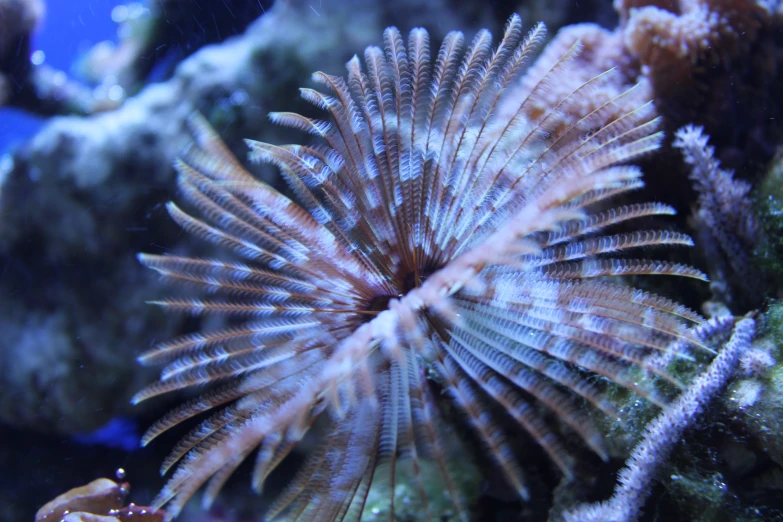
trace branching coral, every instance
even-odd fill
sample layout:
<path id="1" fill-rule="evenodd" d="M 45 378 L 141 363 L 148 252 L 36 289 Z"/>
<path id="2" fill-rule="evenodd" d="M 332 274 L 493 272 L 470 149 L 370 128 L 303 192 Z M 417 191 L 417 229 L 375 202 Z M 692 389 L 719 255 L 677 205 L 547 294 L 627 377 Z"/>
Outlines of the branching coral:
<path id="1" fill-rule="evenodd" d="M 761 275 L 751 261 L 758 243 L 758 227 L 752 201 L 749 195 L 751 188 L 750 184 L 734 178 L 732 173 L 720 168 L 720 163 L 715 157 L 713 147 L 709 146 L 709 138 L 703 132 L 703 128 L 687 125 L 676 132 L 673 146 L 681 151 L 685 161 L 691 167 L 690 177 L 699 196 L 695 217 L 702 241 L 700 243 L 716 272 L 714 279 L 734 282 L 733 288 L 744 293 L 740 297 L 746 302 L 757 305 L 759 299 L 763 296 Z"/>
<path id="2" fill-rule="evenodd" d="M 650 492 L 653 480 L 673 449 L 682 439 L 685 430 L 697 420 L 707 404 L 723 389 L 736 370 L 739 359 L 750 349 L 755 331 L 755 321 L 750 318 L 743 318 L 735 325 L 730 339 L 723 347 L 707 369 L 695 379 L 688 389 L 682 394 L 645 428 L 643 439 L 635 448 L 618 478 L 618 485 L 612 498 L 605 502 L 581 507 L 564 514 L 565 522 L 586 522 L 631 521 L 637 519 Z M 730 318 L 712 319 L 706 333 L 718 331 L 731 322 Z"/>
<path id="3" fill-rule="evenodd" d="M 695 219 L 702 239 L 701 243 L 714 270 L 714 280 L 722 281 L 724 285 L 733 284 L 719 293 L 730 301 L 732 291 L 742 293 L 734 299 L 752 306 L 757 305 L 764 294 L 762 290 L 762 276 L 752 262 L 759 241 L 758 225 L 750 195 L 751 185 L 735 178 L 732 173 L 720 168 L 720 163 L 715 157 L 715 152 L 702 128 L 689 125 L 677 131 L 673 146 L 681 150 L 686 163 L 691 167 L 690 177 L 699 196 Z"/>

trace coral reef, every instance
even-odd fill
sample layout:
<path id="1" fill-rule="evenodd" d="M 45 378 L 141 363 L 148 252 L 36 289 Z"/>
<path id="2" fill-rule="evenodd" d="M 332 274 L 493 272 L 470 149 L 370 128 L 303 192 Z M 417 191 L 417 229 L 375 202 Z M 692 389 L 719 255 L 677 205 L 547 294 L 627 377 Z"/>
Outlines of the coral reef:
<path id="1" fill-rule="evenodd" d="M 594 24 L 585 23 L 568 26 L 562 29 L 542 53 L 523 80 L 518 89 L 517 96 L 524 97 L 540 82 L 542 78 L 565 52 L 572 48 L 579 49 L 573 55 L 574 67 L 568 69 L 568 73 L 558 77 L 556 82 L 551 83 L 547 92 L 539 99 L 535 100 L 538 109 L 542 111 L 555 110 L 560 100 L 587 82 L 592 82 L 591 95 L 584 98 L 578 106 L 570 105 L 567 111 L 562 111 L 563 125 L 570 125 L 599 109 L 604 112 L 616 106 L 608 102 L 633 88 L 633 95 L 640 104 L 651 99 L 652 93 L 646 79 L 641 77 L 633 59 L 626 54 L 620 33 L 609 31 Z M 609 114 L 610 119 L 618 117 L 619 112 Z"/>
<path id="2" fill-rule="evenodd" d="M 757 247 L 773 248 L 779 232 L 768 229 L 775 213 L 752 204 L 751 187 L 745 180 L 757 180 L 771 158 L 780 139 L 778 120 L 781 114 L 775 86 L 783 83 L 779 70 L 780 43 L 775 35 L 783 20 L 776 4 L 751 1 L 678 0 L 669 2 L 619 1 L 614 3 L 620 17 L 620 26 L 611 32 L 592 23 L 563 27 L 551 44 L 552 54 L 544 53 L 533 70 L 546 71 L 551 67 L 557 49 L 569 48 L 577 42 L 584 47 L 579 72 L 553 86 L 551 100 L 544 100 L 543 107 L 552 107 L 557 94 L 575 88 L 579 83 L 609 67 L 614 68 L 582 110 L 573 112 L 572 117 L 578 118 L 590 113 L 604 100 L 638 82 L 655 100 L 655 106 L 671 139 L 685 124 L 694 124 L 710 137 L 709 159 L 715 172 L 728 172 L 717 167 L 718 162 L 737 171 L 731 180 L 725 175 L 712 177 L 725 180 L 719 188 L 705 190 L 706 184 L 696 182 L 693 188 L 701 195 L 692 226 L 698 231 L 704 247 L 703 258 L 710 265 L 714 293 L 737 313 L 762 304 L 766 295 L 774 295 L 775 288 L 765 288 L 770 271 L 758 272 Z M 694 193 L 686 179 L 694 179 L 694 168 L 684 168 L 673 153 L 666 149 L 649 164 L 654 176 L 649 184 L 651 192 L 680 208 L 688 208 Z M 709 190 L 720 196 L 713 202 L 723 201 L 724 209 L 705 209 Z M 777 258 L 770 249 L 765 265 L 774 265 Z M 693 150 L 686 156 L 690 163 L 700 161 Z M 776 184 L 770 183 L 766 192 L 775 191 Z"/>
<path id="3" fill-rule="evenodd" d="M 225 2 L 200 4 L 167 0 L 147 0 L 144 5 L 137 3 L 117 6 L 114 11 L 120 25 L 121 40 L 118 46 L 108 42 L 99 43 L 83 58 L 79 71 L 87 84 L 78 82 L 68 77 L 65 72 L 31 61 L 31 36 L 45 12 L 43 0 L 3 0 L 0 4 L 0 106 L 10 106 L 43 116 L 62 114 L 84 115 L 116 109 L 129 94 L 135 94 L 154 69 L 159 80 L 169 77 L 178 63 L 204 46 L 240 33 L 269 7 L 262 2 Z"/>
<path id="4" fill-rule="evenodd" d="M 619 84 L 633 84 L 640 80 L 648 82 L 667 130 L 672 132 L 690 122 L 703 126 L 722 155 L 721 160 L 731 168 L 745 167 L 762 168 L 774 153 L 780 135 L 774 119 L 780 115 L 780 106 L 774 94 L 782 79 L 778 60 L 780 44 L 775 37 L 783 19 L 775 5 L 754 0 L 674 0 L 665 2 L 616 0 L 615 4 L 621 23 L 613 32 L 593 24 L 582 24 L 564 27 L 554 39 L 554 48 L 568 47 L 580 39 L 590 57 L 585 65 L 585 75 L 602 72 L 607 65 L 617 68 L 615 81 Z M 542 57 L 541 67 L 545 68 L 554 55 Z"/>
<path id="5" fill-rule="evenodd" d="M 739 418 L 747 427 L 752 436 L 757 439 L 770 459 L 783 469 L 783 397 L 783 304 L 778 302 L 771 305 L 764 316 L 764 336 L 756 345 L 754 351 L 748 354 L 742 362 L 745 368 L 744 379 L 737 381 L 727 396 L 727 404 L 731 411 L 736 411 Z"/>
<path id="6" fill-rule="evenodd" d="M 471 28 L 471 23 L 464 12 L 450 9 L 446 2 L 396 3 L 364 1 L 359 12 L 350 3 L 326 2 L 314 12 L 310 3 L 280 1 L 251 24 L 242 36 L 201 48 L 178 65 L 170 80 L 146 86 L 116 109 L 86 117 L 71 116 L 50 119 L 38 135 L 14 151 L 0 156 L 0 258 L 2 262 L 0 313 L 3 338 L 0 362 L 15 371 L 0 373 L 0 430 L 12 430 L 9 437 L 47 456 L 37 466 L 19 466 L 14 483 L 44 484 L 22 490 L 0 487 L 0 518 L 29 519 L 44 500 L 35 495 L 48 491 L 52 481 L 65 480 L 55 457 L 37 448 L 47 440 L 61 448 L 62 437 L 90 432 L 118 416 L 143 418 L 151 407 L 130 406 L 130 396 L 153 376 L 135 362 L 135 357 L 152 343 L 202 323 L 196 319 L 164 317 L 144 302 L 160 295 L 161 283 L 148 276 L 135 257 L 137 252 L 152 248 L 185 254 L 212 255 L 214 251 L 185 237 L 165 219 L 162 204 L 177 191 L 172 161 L 189 139 L 183 121 L 196 108 L 207 114 L 233 148 L 244 149 L 243 137 L 277 140 L 299 134 L 269 127 L 265 114 L 276 107 L 303 108 L 296 89 L 302 78 L 317 68 L 339 70 L 352 52 L 372 42 L 386 25 L 416 23 L 434 28 L 433 37 L 443 37 L 437 26 Z M 485 5 L 473 5 L 470 16 L 492 22 Z M 14 430 L 50 434 L 54 439 L 16 437 Z M 256 170 L 261 178 L 278 184 L 273 168 Z M 157 467 L 161 456 L 147 451 L 147 466 Z M 248 498 L 238 495 L 233 510 Z M 164 411 L 168 404 L 161 402 L 151 406 Z M 93 465 L 88 455 L 82 467 Z"/>

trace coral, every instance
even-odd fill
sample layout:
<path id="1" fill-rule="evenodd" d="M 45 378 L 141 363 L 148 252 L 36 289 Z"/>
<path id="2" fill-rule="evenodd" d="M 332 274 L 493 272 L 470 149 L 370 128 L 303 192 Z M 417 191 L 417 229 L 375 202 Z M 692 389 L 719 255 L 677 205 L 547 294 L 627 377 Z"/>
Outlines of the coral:
<path id="1" fill-rule="evenodd" d="M 685 431 L 703 412 L 705 407 L 725 386 L 734 373 L 741 355 L 750 348 L 755 331 L 755 320 L 745 317 L 736 323 L 730 340 L 726 343 L 706 370 L 696 378 L 688 388 L 653 421 L 644 429 L 644 438 L 635 448 L 618 478 L 618 484 L 611 499 L 594 505 L 582 506 L 564 514 L 565 522 L 604 522 L 610 520 L 635 521 L 642 510 L 660 466 L 667 461 L 674 446 L 680 442 Z M 727 319 L 719 319 L 712 322 L 716 329 L 722 328 Z"/>
<path id="2" fill-rule="evenodd" d="M 690 122 L 703 126 L 712 138 L 725 164 L 731 167 L 750 167 L 756 170 L 770 159 L 780 135 L 776 123 L 782 110 L 774 94 L 783 81 L 778 63 L 779 44 L 775 36 L 783 19 L 773 6 L 753 0 L 615 0 L 615 6 L 620 18 L 620 26 L 612 32 L 593 24 L 583 24 L 563 28 L 554 39 L 553 46 L 564 47 L 581 38 L 586 49 L 595 53 L 593 60 L 583 64 L 587 75 L 606 62 L 616 67 L 613 83 L 632 85 L 642 80 L 648 84 L 667 130 L 672 132 Z M 666 179 L 665 184 L 676 183 L 674 179 Z M 552 60 L 542 60 L 543 67 Z"/>
<path id="3" fill-rule="evenodd" d="M 441 419 L 430 381 L 440 388 L 467 420 L 508 482 L 523 499 L 529 497 L 524 472 L 491 408 L 505 410 L 567 476 L 571 476 L 572 456 L 548 417 L 556 417 L 602 458 L 607 456 L 603 438 L 585 413 L 585 404 L 616 419 L 619 414 L 590 375 L 599 375 L 661 406 L 679 382 L 651 360 L 678 340 L 704 348 L 686 327 L 703 319 L 668 299 L 596 279 L 605 276 L 654 274 L 704 278 L 696 269 L 663 261 L 615 257 L 638 247 L 692 244 L 682 233 L 657 230 L 601 235 L 603 228 L 644 217 L 672 214 L 671 207 L 652 203 L 601 209 L 613 197 L 641 186 L 639 169 L 627 163 L 658 148 L 661 136 L 649 104 L 640 104 L 634 87 L 609 99 L 584 118 L 563 124 L 563 118 L 592 95 L 593 80 L 588 80 L 548 111 L 539 102 L 550 84 L 564 74 L 576 49 L 571 47 L 524 97 L 505 95 L 545 35 L 539 24 L 525 38 L 518 17 L 512 17 L 495 52 L 488 31 L 480 31 L 462 54 L 462 33 L 448 33 L 438 53 L 430 53 L 428 32 L 413 28 L 406 45 L 396 28 L 384 32 L 385 50 L 370 46 L 365 52 L 366 71 L 356 57 L 348 62 L 348 79 L 315 72 L 312 79 L 329 87 L 330 95 L 302 88 L 303 98 L 330 113 L 329 122 L 290 113 L 272 113 L 271 120 L 321 136 L 326 146 L 277 146 L 250 140 L 251 158 L 276 164 L 303 207 L 250 176 L 198 115 L 191 119 L 195 143 L 177 163 L 180 190 L 205 218 L 197 219 L 170 202 L 169 214 L 184 230 L 233 251 L 240 261 L 141 254 L 140 261 L 165 277 L 207 290 L 213 297 L 156 300 L 166 310 L 234 316 L 232 328 L 188 335 L 163 343 L 141 357 L 144 363 L 166 363 L 160 381 L 139 392 L 134 401 L 218 380 L 224 385 L 178 408 L 149 428 L 144 442 L 195 416 L 221 407 L 181 441 L 162 467 L 176 470 L 155 501 L 173 517 L 205 483 L 204 505 L 209 506 L 227 479 L 250 453 L 259 449 L 252 484 L 259 491 L 268 475 L 316 423 L 326 423 L 324 439 L 265 517 L 296 513 L 301 519 L 354 520 L 361 516 L 371 484 L 395 485 L 397 467 L 411 466 L 416 487 L 426 505 L 418 470 L 422 456 L 433 459 L 462 518 L 466 517 L 445 454 Z M 747 332 L 743 321 L 736 338 L 699 382 L 708 395 L 706 379 L 715 379 Z"/>
<path id="4" fill-rule="evenodd" d="M 746 182 L 734 179 L 733 174 L 720 168 L 720 162 L 714 157 L 714 148 L 708 145 L 709 139 L 700 127 L 688 125 L 677 131 L 672 145 L 681 151 L 685 161 L 691 168 L 690 177 L 698 194 L 698 207 L 694 216 L 701 240 L 700 244 L 713 268 L 712 281 L 730 281 L 733 291 L 742 292 L 741 299 L 751 307 L 759 304 L 764 294 L 762 290 L 763 279 L 752 260 L 759 241 L 758 225 L 752 202 L 749 196 L 751 185 Z M 730 301 L 730 294 L 725 300 Z"/>
<path id="5" fill-rule="evenodd" d="M 744 158 L 763 163 L 769 154 L 769 146 L 776 138 L 769 124 L 769 117 L 780 110 L 768 93 L 775 91 L 758 87 L 778 80 L 774 35 L 778 22 L 776 15 L 768 6 L 755 0 L 678 0 L 659 2 L 616 0 L 615 5 L 623 22 L 622 31 L 627 51 L 641 63 L 645 77 L 651 82 L 660 111 L 670 120 L 668 127 L 672 130 L 690 121 L 703 125 L 721 148 L 744 154 Z M 724 125 L 725 121 L 732 121 L 731 129 Z M 731 162 L 739 166 L 743 160 Z"/>
<path id="6" fill-rule="evenodd" d="M 43 8 L 41 0 L 0 0 L 0 104 L 41 114 L 91 114 L 87 117 L 50 118 L 36 137 L 0 159 L 0 330 L 3 334 L 0 382 L 0 457 L 3 481 L 0 520 L 29 520 L 44 501 L 119 464 L 132 465 L 145 504 L 162 485 L 154 475 L 174 433 L 141 452 L 124 447 L 138 440 L 137 430 L 180 401 L 198 405 L 199 386 L 131 408 L 130 395 L 154 376 L 132 359 L 150 343 L 198 330 L 204 335 L 266 319 L 203 314 L 166 316 L 143 304 L 170 292 L 135 261 L 136 251 L 234 264 L 239 258 L 178 229 L 166 218 L 163 204 L 177 188 L 172 162 L 190 140 L 188 115 L 200 110 L 240 160 L 247 153 L 241 137 L 284 144 L 301 139 L 294 129 L 271 129 L 264 116 L 270 110 L 288 109 L 314 116 L 295 88 L 314 68 L 333 72 L 389 25 L 429 27 L 431 41 L 441 43 L 447 28 L 460 27 L 471 37 L 477 27 L 497 28 L 513 7 L 500 3 L 407 0 L 347 2 L 278 1 L 255 21 L 262 2 L 186 2 L 151 0 L 116 7 L 120 44 L 97 46 L 81 65 L 97 89 L 74 81 L 64 72 L 30 62 L 30 53 Z M 388 243 L 376 259 L 396 268 L 388 295 L 378 296 L 345 333 L 369 323 L 390 305 L 396 311 L 384 315 L 396 328 L 357 369 L 357 376 L 371 376 L 366 388 L 351 380 L 322 388 L 339 391 L 316 402 L 317 421 L 271 476 L 261 499 L 253 496 L 241 469 L 207 511 L 190 502 L 178 520 L 236 522 L 260 519 L 304 460 L 319 457 L 323 440 L 343 448 L 344 434 L 334 435 L 336 423 L 358 423 L 356 409 L 368 402 L 366 429 L 386 434 L 396 382 L 382 365 L 399 353 L 421 353 L 419 380 L 433 418 L 416 426 L 435 425 L 449 471 L 444 474 L 427 440 L 415 440 L 418 468 L 408 451 L 396 455 L 398 466 L 380 465 L 372 475 L 363 520 L 459 519 L 460 515 L 488 521 L 540 520 L 548 509 L 556 521 L 565 507 L 610 496 L 617 468 L 680 383 L 689 384 L 711 356 L 690 341 L 705 338 L 697 327 L 672 345 L 669 333 L 649 334 L 667 349 L 631 345 L 641 364 L 620 363 L 627 382 L 649 384 L 653 402 L 612 382 L 616 366 L 601 375 L 544 353 L 547 371 L 564 371 L 597 395 L 610 416 L 548 377 L 534 382 L 566 398 L 558 411 L 516 385 L 538 369 L 500 376 L 471 359 L 471 349 L 505 372 L 507 360 L 465 334 L 458 305 L 499 287 L 497 313 L 507 310 L 510 325 L 523 316 L 522 339 L 545 337 L 527 324 L 550 328 L 547 347 L 564 350 L 563 331 L 613 341 L 616 348 L 639 334 L 637 325 L 595 332 L 621 320 L 598 315 L 590 298 L 573 292 L 595 281 L 559 281 L 510 305 L 517 287 L 538 288 L 530 275 L 501 285 L 484 271 L 437 309 L 421 309 L 410 299 L 454 258 L 444 254 L 416 277 L 404 278 L 405 264 L 383 257 L 400 248 Z M 783 294 L 783 161 L 776 159 L 762 180 L 763 169 L 780 142 L 782 4 L 774 0 L 614 0 L 621 23 L 615 31 L 606 1 L 530 0 L 519 7 L 553 27 L 572 21 L 601 21 L 563 28 L 518 82 L 507 86 L 492 119 L 528 124 L 514 115 L 524 100 L 528 118 L 546 118 L 546 132 L 529 139 L 539 153 L 572 127 L 585 144 L 608 123 L 621 127 L 634 107 L 666 131 L 659 153 L 631 158 L 646 174 L 642 198 L 662 201 L 679 211 L 696 208 L 693 219 L 651 215 L 603 228 L 604 223 L 543 250 L 588 248 L 607 237 L 629 237 L 639 228 L 694 231 L 697 248 L 637 253 L 708 268 L 714 291 L 710 302 L 707 284 L 675 278 L 615 277 L 606 282 L 619 306 L 626 299 L 655 299 L 634 287 L 673 297 L 717 319 Z M 783 395 L 781 306 L 773 303 L 758 319 L 766 337 L 741 354 L 734 380 L 659 468 L 645 510 L 654 519 L 775 520 L 783 488 Z M 563 451 L 556 453 L 571 474 L 562 473 L 508 409 L 519 396 L 528 402 L 530 415 Z M 678 128 L 691 122 L 703 129 L 693 155 L 706 168 L 691 170 L 668 144 Z M 253 164 L 253 176 L 308 207 L 269 164 Z M 639 193 L 621 193 L 585 208 L 589 216 L 608 215 L 613 207 L 637 204 Z M 325 147 L 320 136 L 307 136 L 304 148 L 291 148 L 309 168 L 317 168 Z M 502 459 L 520 468 L 531 502 L 520 502 L 504 475 Z M 329 176 L 306 179 L 307 189 L 329 211 Z M 597 455 L 563 419 L 563 408 L 576 405 L 581 416 L 569 418 L 599 446 Z M 465 105 L 436 114 L 440 123 L 452 116 L 470 141 L 476 120 L 456 120 Z M 439 219 L 448 226 L 428 255 L 445 245 L 460 221 L 446 210 Z M 192 281 L 180 297 L 189 303 L 221 298 L 221 292 L 205 297 Z M 417 336 L 431 341 L 436 334 L 447 340 L 440 352 L 412 345 Z M 375 251 L 349 230 L 355 257 Z M 134 434 L 125 439 L 115 430 L 109 419 L 126 419 Z M 371 456 L 367 469 L 392 455 L 353 445 Z M 228 299 L 248 303 L 247 277 Z M 556 167 L 557 150 L 529 163 Z M 212 395 L 247 376 L 218 381 Z M 253 407 L 252 396 L 219 408 Z M 409 438 L 399 437 L 382 445 L 410 448 Z M 332 471 L 314 474 L 314 484 L 328 484 Z M 689 174 L 707 174 L 693 193 Z M 454 154 L 454 173 L 471 156 Z M 531 238 L 538 243 L 560 232 L 543 231 Z M 361 199 L 358 189 L 343 198 L 350 205 Z M 328 452 L 322 469 L 343 457 Z M 212 355 L 219 349 L 207 346 L 194 357 Z M 456 189 L 439 195 L 456 201 L 461 193 Z M 625 317 L 644 318 L 641 304 Z M 396 115 L 375 121 L 396 126 Z M 453 368 L 457 377 L 450 382 L 442 374 Z M 207 375 L 223 362 L 205 363 Z M 471 420 L 487 433 L 470 432 Z M 323 98 L 335 110 L 333 91 Z M 80 466 L 63 470 L 63 458 Z M 459 409 L 473 402 L 472 417 Z M 490 125 L 483 136 L 502 134 Z M 215 217 L 203 208 L 192 216 Z M 217 230 L 236 225 L 216 220 Z M 498 226 L 513 213 L 497 214 Z M 485 238 L 478 233 L 466 251 Z M 353 217 L 335 227 L 345 231 Z M 106 517 L 82 513 L 69 518 Z M 318 500 L 317 488 L 304 489 Z M 49 19 L 47 29 L 64 22 Z"/>
<path id="7" fill-rule="evenodd" d="M 100 402 L 96 397 L 96 392 L 107 389 L 108 382 L 102 378 L 88 379 L 77 379 L 70 377 L 77 373 L 85 359 L 78 343 L 68 333 L 69 327 L 64 313 L 58 312 L 51 315 L 33 315 L 25 316 L 9 309 L 4 309 L 0 323 L 7 346 L 16 348 L 0 351 L 0 364 L 7 368 L 14 368 L 14 372 L 5 372 L 0 378 L 0 387 L 15 400 L 3 401 L 2 418 L 19 426 L 37 426 L 42 429 L 63 432 L 88 428 L 80 419 L 81 414 L 89 415 L 96 409 L 100 408 Z M 110 365 L 117 362 L 103 360 L 103 364 Z M 120 376 L 119 372 L 114 372 L 114 378 Z"/>
<path id="8" fill-rule="evenodd" d="M 734 402 L 739 409 L 744 409 L 757 403 L 763 391 L 763 384 L 755 379 L 744 379 L 739 381 L 733 386 L 730 394 L 729 395 L 731 401 Z"/>
<path id="9" fill-rule="evenodd" d="M 687 81 L 695 62 L 701 62 L 705 66 L 711 66 L 747 53 L 762 27 L 764 18 L 772 15 L 763 4 L 753 0 L 676 0 L 661 2 L 658 6 L 655 2 L 634 0 L 615 0 L 615 5 L 625 26 L 624 32 L 627 48 L 655 73 L 654 85 L 658 88 L 672 88 L 676 82 Z"/>
<path id="10" fill-rule="evenodd" d="M 776 361 L 767 349 L 759 347 L 755 347 L 744 352 L 740 360 L 740 366 L 743 373 L 747 376 L 759 376 L 764 374 L 767 370 L 775 365 Z"/>

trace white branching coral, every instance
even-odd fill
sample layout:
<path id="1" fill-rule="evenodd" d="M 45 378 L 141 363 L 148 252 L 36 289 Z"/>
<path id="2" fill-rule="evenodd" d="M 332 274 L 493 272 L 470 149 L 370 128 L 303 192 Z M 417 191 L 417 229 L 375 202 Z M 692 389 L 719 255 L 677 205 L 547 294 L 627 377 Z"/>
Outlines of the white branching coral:
<path id="1" fill-rule="evenodd" d="M 226 480 L 245 458 L 257 450 L 253 486 L 259 491 L 266 478 L 318 419 L 326 423 L 326 438 L 265 516 L 306 520 L 356 520 L 361 516 L 369 488 L 376 482 L 394 484 L 398 466 L 409 466 L 428 514 L 418 472 L 420 459 L 435 461 L 461 517 L 468 518 L 452 476 L 434 386 L 458 407 L 508 481 L 524 499 L 528 496 L 523 467 L 489 405 L 499 406 L 569 475 L 573 459 L 550 416 L 558 419 L 599 455 L 606 456 L 605 441 L 586 413 L 591 409 L 618 417 L 605 388 L 620 385 L 661 406 L 681 384 L 653 359 L 679 340 L 704 349 L 688 327 L 703 320 L 695 313 L 670 300 L 604 280 L 604 276 L 655 274 L 704 279 L 699 271 L 679 264 L 630 257 L 626 252 L 643 247 L 692 244 L 690 238 L 676 231 L 627 231 L 635 220 L 674 213 L 672 208 L 655 202 L 610 208 L 610 199 L 642 186 L 640 169 L 628 163 L 658 148 L 662 137 L 650 103 L 639 100 L 635 87 L 608 98 L 580 118 L 569 117 L 603 78 L 589 78 L 552 105 L 540 103 L 554 81 L 568 72 L 578 46 L 570 47 L 517 98 L 508 94 L 545 36 L 542 24 L 524 35 L 519 17 L 511 17 L 499 46 L 493 49 L 489 31 L 480 31 L 464 52 L 462 33 L 449 33 L 437 52 L 431 52 L 428 32 L 412 29 L 407 43 L 394 27 L 384 31 L 385 48 L 369 47 L 365 52 L 366 70 L 355 57 L 347 63 L 348 79 L 317 72 L 312 78 L 329 89 L 329 95 L 303 88 L 301 96 L 331 114 L 328 122 L 289 113 L 272 113 L 272 120 L 320 136 L 323 146 L 280 146 L 249 141 L 253 159 L 277 164 L 302 207 L 251 177 L 199 116 L 191 118 L 196 143 L 177 163 L 181 190 L 204 218 L 195 218 L 170 202 L 169 213 L 186 230 L 234 251 L 243 261 L 206 260 L 142 254 L 140 261 L 167 277 L 202 287 L 217 296 L 209 299 L 169 299 L 156 303 L 173 311 L 228 314 L 244 320 L 232 329 L 193 334 L 164 343 L 140 358 L 146 363 L 167 362 L 160 381 L 137 394 L 135 401 L 199 384 L 219 382 L 223 385 L 169 413 L 147 432 L 145 443 L 186 419 L 220 408 L 178 444 L 162 470 L 177 469 L 155 502 L 173 516 L 205 483 L 204 504 L 209 505 Z M 624 232 L 603 230 L 622 224 Z"/>

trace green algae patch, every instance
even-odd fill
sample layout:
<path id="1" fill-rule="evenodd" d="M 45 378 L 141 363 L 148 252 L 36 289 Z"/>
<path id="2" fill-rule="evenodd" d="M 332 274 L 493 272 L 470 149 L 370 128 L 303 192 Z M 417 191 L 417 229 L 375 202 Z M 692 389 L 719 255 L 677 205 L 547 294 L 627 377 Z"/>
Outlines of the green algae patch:
<path id="1" fill-rule="evenodd" d="M 762 235 L 756 254 L 757 264 L 775 281 L 777 289 L 783 285 L 783 152 L 779 152 L 756 191 L 755 198 L 755 206 Z"/>

